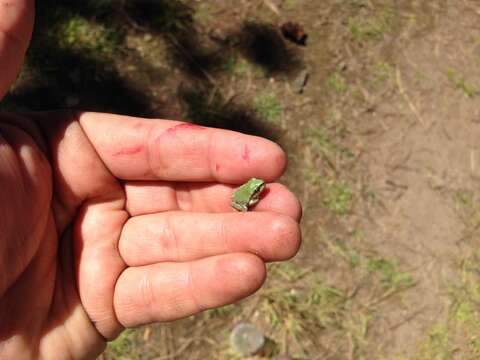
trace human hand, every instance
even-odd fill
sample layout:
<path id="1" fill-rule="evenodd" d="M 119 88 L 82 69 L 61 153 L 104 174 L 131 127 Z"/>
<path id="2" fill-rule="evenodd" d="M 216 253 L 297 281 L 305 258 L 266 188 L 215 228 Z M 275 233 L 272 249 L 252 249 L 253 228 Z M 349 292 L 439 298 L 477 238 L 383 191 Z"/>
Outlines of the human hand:
<path id="1" fill-rule="evenodd" d="M 204 310 L 233 302 L 251 294 L 261 286 L 265 277 L 265 262 L 288 259 L 297 252 L 300 241 L 298 222 L 301 210 L 297 199 L 282 185 L 270 184 L 263 199 L 252 212 L 241 214 L 232 211 L 229 205 L 231 193 L 235 186 L 254 176 L 273 182 L 283 172 L 286 162 L 285 155 L 278 146 L 267 140 L 223 130 L 205 128 L 168 120 L 149 120 L 94 113 L 54 112 L 24 116 L 0 114 L 0 358 L 93 358 L 104 349 L 105 341 L 116 337 L 124 328 L 154 322 L 175 320 Z M 8 51 L 16 42 L 19 50 L 27 47 L 29 35 L 32 1 L 0 1 L 0 29 L 13 31 L 14 35 L 0 34 L 0 68 L 7 69 L 8 76 L 0 78 L 0 93 L 4 93 L 19 66 L 24 50 L 18 52 L 13 62 Z"/>

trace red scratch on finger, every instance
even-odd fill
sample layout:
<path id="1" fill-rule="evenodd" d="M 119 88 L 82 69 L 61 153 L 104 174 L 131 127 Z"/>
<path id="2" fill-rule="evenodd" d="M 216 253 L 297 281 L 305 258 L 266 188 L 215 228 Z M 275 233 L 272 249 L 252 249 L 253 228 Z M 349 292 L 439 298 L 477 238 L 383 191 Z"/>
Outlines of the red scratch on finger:
<path id="1" fill-rule="evenodd" d="M 248 162 L 250 161 L 250 151 L 247 145 L 245 145 L 243 151 L 242 155 L 242 159 Z"/>
<path id="2" fill-rule="evenodd" d="M 165 134 L 167 134 L 171 135 L 175 134 L 180 130 L 188 129 L 189 130 L 205 130 L 206 128 L 195 124 L 189 123 L 182 123 L 180 124 L 179 124 L 167 129 L 165 132 Z"/>
<path id="3" fill-rule="evenodd" d="M 215 164 L 215 169 L 217 173 L 218 173 L 221 168 L 222 167 L 218 164 Z"/>
<path id="4" fill-rule="evenodd" d="M 141 152 L 145 148 L 141 145 L 137 145 L 139 146 L 127 147 L 121 149 L 113 154 L 114 156 L 118 156 L 133 155 Z"/>

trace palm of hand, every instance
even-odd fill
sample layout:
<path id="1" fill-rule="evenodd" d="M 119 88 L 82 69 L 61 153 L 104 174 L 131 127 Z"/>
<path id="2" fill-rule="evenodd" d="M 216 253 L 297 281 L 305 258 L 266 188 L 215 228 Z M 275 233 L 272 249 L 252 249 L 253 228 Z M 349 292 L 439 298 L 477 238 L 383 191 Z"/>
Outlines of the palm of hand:
<path id="1" fill-rule="evenodd" d="M 0 355 L 28 353 L 33 356 L 55 353 L 81 358 L 94 356 L 102 350 L 106 339 L 112 339 L 126 326 L 177 319 L 205 309 L 233 302 L 252 293 L 262 284 L 265 274 L 264 261 L 281 260 L 293 256 L 299 245 L 298 219 L 300 215 L 299 203 L 283 186 L 271 184 L 269 193 L 257 208 L 263 212 L 240 214 L 230 212 L 229 199 L 233 187 L 218 183 L 238 183 L 255 174 L 271 181 L 282 173 L 285 164 L 284 155 L 276 145 L 262 139 L 219 130 L 208 129 L 170 121 L 152 121 L 101 114 L 84 114 L 56 113 L 35 116 L 41 131 L 22 119 L 5 117 L 0 126 L 5 156 L 0 156 L 0 169 L 11 169 L 12 176 L 0 188 L 2 204 L 17 204 L 1 208 L 4 221 L 0 224 L 7 246 L 0 259 L 10 270 L 0 281 Z M 24 184 L 25 192 L 15 193 L 19 181 Z"/>

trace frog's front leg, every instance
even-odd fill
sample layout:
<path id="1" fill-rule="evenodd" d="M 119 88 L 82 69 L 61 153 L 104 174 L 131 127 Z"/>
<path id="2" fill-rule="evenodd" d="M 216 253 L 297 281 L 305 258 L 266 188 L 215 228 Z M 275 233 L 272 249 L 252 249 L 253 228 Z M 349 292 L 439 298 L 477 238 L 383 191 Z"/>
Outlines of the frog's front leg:
<path id="1" fill-rule="evenodd" d="M 234 209 L 241 212 L 247 212 L 248 210 L 248 206 L 244 204 L 240 204 L 233 202 L 231 203 L 233 204 L 231 204 Z"/>

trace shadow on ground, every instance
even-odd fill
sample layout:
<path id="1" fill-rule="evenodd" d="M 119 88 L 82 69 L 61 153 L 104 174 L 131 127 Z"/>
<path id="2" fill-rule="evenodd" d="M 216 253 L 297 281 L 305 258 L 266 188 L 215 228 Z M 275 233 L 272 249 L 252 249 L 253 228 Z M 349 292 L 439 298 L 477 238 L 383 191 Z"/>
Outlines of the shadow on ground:
<path id="1" fill-rule="evenodd" d="M 289 75 L 303 66 L 301 58 L 288 49 L 278 29 L 270 24 L 247 23 L 239 30 L 220 39 L 205 41 L 205 34 L 199 34 L 194 21 L 194 8 L 181 1 L 121 1 L 70 1 L 67 7 L 63 1 L 47 0 L 37 4 L 37 23 L 27 58 L 25 70 L 14 88 L 2 104 L 2 108 L 40 111 L 61 108 L 83 109 L 149 117 L 162 117 L 162 109 L 175 100 L 189 119 L 205 125 L 236 130 L 272 138 L 274 135 L 257 117 L 251 106 L 236 103 L 224 96 L 219 78 L 225 69 L 224 65 L 233 54 L 244 56 L 248 61 L 262 68 L 267 76 Z M 126 34 L 147 34 L 163 38 L 167 45 L 169 66 L 179 70 L 178 89 L 160 100 L 149 93 L 149 82 L 142 84 L 131 80 L 118 66 L 118 59 L 131 59 L 140 71 L 147 73 L 157 81 L 161 81 L 165 74 L 155 74 L 155 69 L 134 55 L 136 49 L 127 49 Z"/>

